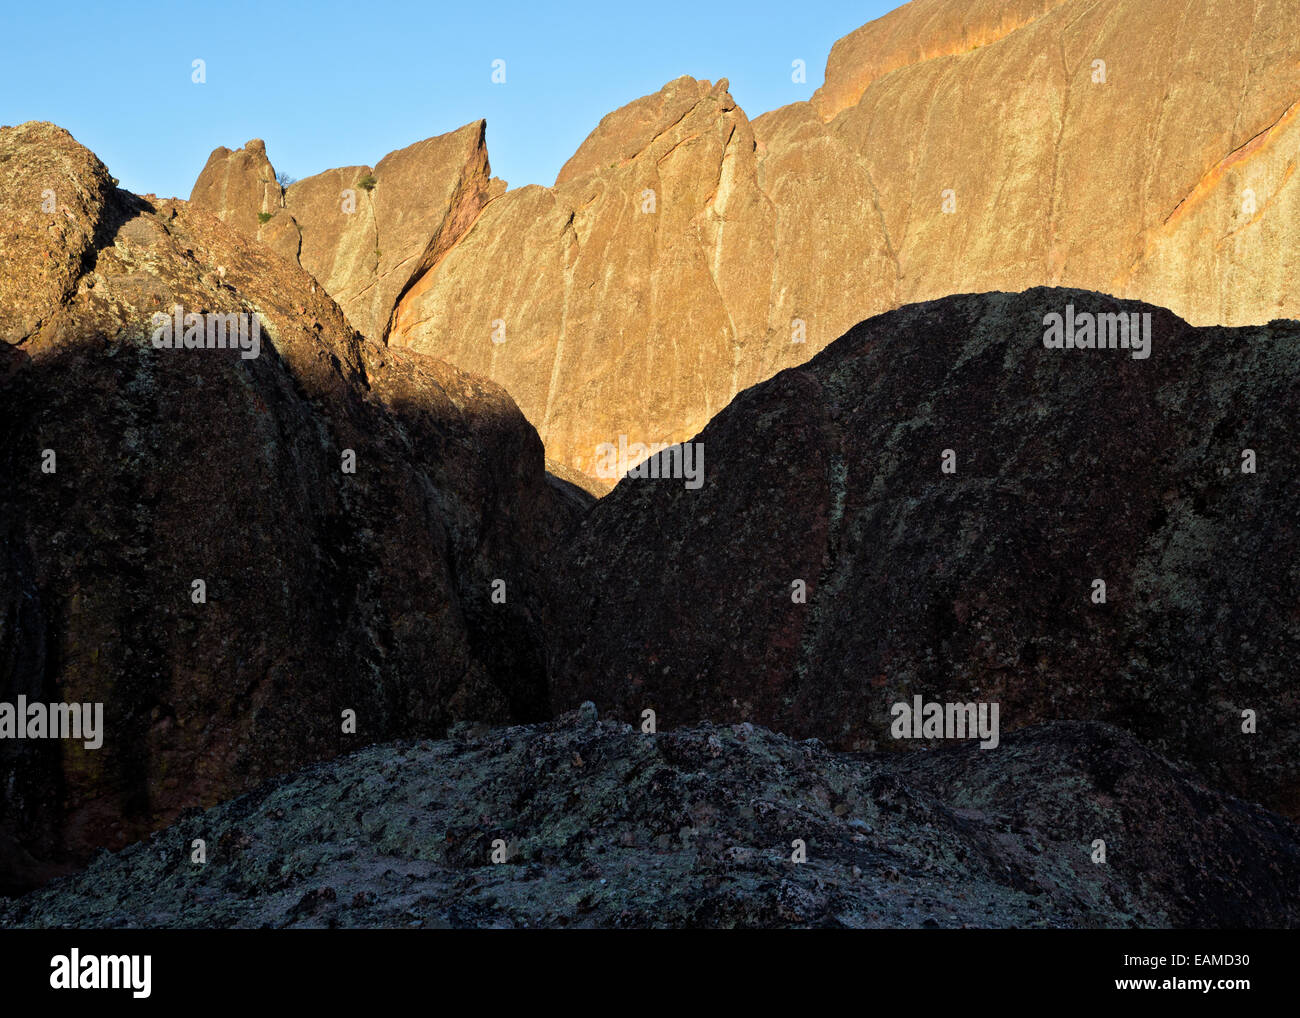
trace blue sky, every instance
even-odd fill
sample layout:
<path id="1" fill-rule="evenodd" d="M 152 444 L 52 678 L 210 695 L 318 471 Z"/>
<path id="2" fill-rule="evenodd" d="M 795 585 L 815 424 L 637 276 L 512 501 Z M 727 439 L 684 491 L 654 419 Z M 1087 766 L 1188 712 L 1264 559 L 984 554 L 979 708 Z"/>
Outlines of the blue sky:
<path id="1" fill-rule="evenodd" d="M 128 190 L 186 198 L 211 149 L 262 137 L 275 168 L 300 178 L 336 165 L 373 164 L 389 151 L 485 117 L 493 172 L 515 185 L 552 182 L 560 167 L 604 114 L 682 74 L 730 81 L 732 95 L 750 117 L 811 95 L 821 80 L 833 41 L 898 5 L 895 1 L 757 0 L 728 4 L 660 0 L 647 4 L 496 0 L 480 5 L 356 0 L 349 3 L 102 3 L 22 4 L 6 0 L 0 13 L 0 124 L 46 119 L 60 125 L 98 154 Z M 791 82 L 791 62 L 806 61 L 807 84 Z M 492 84 L 492 61 L 506 60 L 506 83 Z M 206 61 L 206 84 L 191 82 L 194 59 Z"/>

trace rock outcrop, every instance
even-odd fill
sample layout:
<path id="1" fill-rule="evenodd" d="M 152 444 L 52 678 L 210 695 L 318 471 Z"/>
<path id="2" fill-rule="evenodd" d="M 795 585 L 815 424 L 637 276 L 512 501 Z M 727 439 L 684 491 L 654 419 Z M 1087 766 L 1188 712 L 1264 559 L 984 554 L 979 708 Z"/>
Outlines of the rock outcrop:
<path id="1" fill-rule="evenodd" d="M 579 712 L 550 725 L 458 733 L 451 741 L 378 745 L 315 767 L 206 812 L 193 811 L 145 843 L 97 859 L 86 872 L 14 901 L 0 901 L 0 924 L 9 927 L 138 928 L 447 927 L 1058 927 L 1295 928 L 1300 922 L 1300 828 L 1272 813 L 1209 790 L 1198 779 L 1105 724 L 1056 723 L 1023 731 L 989 754 L 971 746 L 867 759 L 841 755 L 748 725 L 708 726 L 650 735 Z M 209 846 L 205 866 L 190 861 L 195 838 Z M 791 862 L 793 840 L 805 844 L 806 862 Z M 1097 863 L 1097 841 L 1105 842 L 1105 865 Z M 491 862 L 498 840 L 508 858 Z"/>
<path id="2" fill-rule="evenodd" d="M 557 568 L 562 616 L 551 643 L 552 705 L 562 710 L 588 699 L 625 721 L 655 709 L 661 726 L 745 720 L 849 750 L 880 750 L 917 745 L 891 737 L 894 703 L 997 701 L 1004 731 L 1054 719 L 1102 720 L 1122 725 L 1159 751 L 1195 763 L 1215 784 L 1293 815 L 1300 812 L 1300 694 L 1291 678 L 1300 644 L 1300 454 L 1292 432 L 1300 410 L 1300 324 L 1286 321 L 1252 329 L 1193 328 L 1167 311 L 1079 291 L 1039 288 L 1024 293 L 963 296 L 905 307 L 859 325 L 808 363 L 744 392 L 697 436 L 704 452 L 702 486 L 666 476 L 676 464 L 666 452 L 655 463 L 659 479 L 627 477 L 592 510 Z M 1151 316 L 1149 358 L 1124 349 L 1047 349 L 1045 316 L 1075 313 Z"/>
<path id="3" fill-rule="evenodd" d="M 213 212 L 225 223 L 247 236 L 257 238 L 264 222 L 279 212 L 283 205 L 283 192 L 262 140 L 253 138 L 243 148 L 233 151 L 222 146 L 212 152 L 193 189 L 190 200 L 193 205 Z"/>
<path id="4" fill-rule="evenodd" d="M 873 289 L 870 312 L 951 294 L 1061 284 L 1166 306 L 1193 324 L 1261 324 L 1278 317 L 1300 317 L 1300 296 L 1291 285 L 1300 251 L 1300 191 L 1292 177 L 1300 152 L 1300 67 L 1294 48 L 1276 43 L 1300 14 L 1298 0 L 1192 8 L 1172 2 L 1022 0 L 1016 4 L 920 2 L 908 5 L 839 42 L 827 67 L 827 83 L 811 104 L 796 104 L 756 119 L 765 187 L 789 187 L 833 216 L 845 216 L 852 194 L 836 180 L 847 167 L 870 180 L 868 193 L 896 273 Z M 837 230 L 823 238 L 820 266 L 851 264 L 863 245 L 851 231 Z M 852 326 L 840 308 L 825 304 L 815 315 L 822 344 Z M 782 166 L 806 148 L 825 154 L 820 171 L 794 182 Z"/>
<path id="5" fill-rule="evenodd" d="M 281 195 L 261 141 L 253 141 L 236 153 L 222 147 L 213 152 L 191 196 L 191 202 L 218 215 L 309 271 L 341 306 L 352 325 L 373 341 L 384 340 L 396 302 L 415 281 L 438 263 L 493 196 L 503 192 L 505 183 L 492 179 L 485 141 L 486 122 L 479 120 L 451 133 L 428 139 L 389 154 L 375 166 L 338 167 L 296 182 L 284 190 L 282 200 L 260 210 L 272 214 L 260 220 L 253 212 L 255 188 L 246 182 L 268 178 Z"/>
<path id="6" fill-rule="evenodd" d="M 311 276 L 183 201 L 146 200 L 119 190 L 97 158 L 52 124 L 0 129 L 0 337 L 0 437 L 5 483 L 0 488 L 0 702 L 103 704 L 102 748 L 87 750 L 79 740 L 0 740 L 0 892 L 29 885 L 106 847 L 119 848 L 194 806 L 214 803 L 294 768 L 377 739 L 437 734 L 456 719 L 535 720 L 548 716 L 542 632 L 546 607 L 542 558 L 583 509 L 582 499 L 548 480 L 539 438 L 501 387 L 418 354 L 365 343 Z M 261 330 L 259 350 L 155 348 L 153 314 L 238 315 Z M 356 711 L 355 734 L 345 733 L 343 711 Z"/>

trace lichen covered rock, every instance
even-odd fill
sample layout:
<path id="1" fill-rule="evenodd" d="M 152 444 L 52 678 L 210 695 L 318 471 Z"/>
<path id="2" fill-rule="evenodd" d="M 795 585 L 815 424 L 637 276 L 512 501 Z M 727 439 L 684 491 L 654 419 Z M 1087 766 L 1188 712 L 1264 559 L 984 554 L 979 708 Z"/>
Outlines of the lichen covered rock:
<path id="1" fill-rule="evenodd" d="M 27 897 L 0 904 L 0 923 L 7 927 L 764 927 L 1294 927 L 1300 920 L 1300 829 L 1276 815 L 1210 791 L 1192 776 L 1107 725 L 1060 723 L 1024 730 L 990 753 L 969 745 L 930 753 L 866 758 L 836 754 L 750 725 L 709 726 L 648 735 L 582 710 L 543 726 L 458 730 L 450 740 L 375 746 L 281 780 L 206 812 L 192 811 L 164 832 Z M 193 862 L 197 840 L 204 841 L 204 863 Z"/>

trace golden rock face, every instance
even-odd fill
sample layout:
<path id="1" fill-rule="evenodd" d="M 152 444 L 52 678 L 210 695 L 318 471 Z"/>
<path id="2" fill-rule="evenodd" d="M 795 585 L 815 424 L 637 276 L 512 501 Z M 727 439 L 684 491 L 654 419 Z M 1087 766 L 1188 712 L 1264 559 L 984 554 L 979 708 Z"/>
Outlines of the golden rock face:
<path id="1" fill-rule="evenodd" d="M 591 475 L 596 447 L 626 432 L 633 443 L 673 442 L 698 429 L 740 389 L 763 376 L 740 352 L 739 344 L 767 330 L 765 284 L 772 277 L 776 220 L 771 204 L 758 186 L 754 137 L 747 120 L 725 88 L 683 78 L 606 121 L 565 168 L 555 188 L 528 187 L 508 193 L 492 203 L 436 270 L 411 289 L 396 311 L 390 342 L 427 352 L 439 347 L 454 364 L 501 381 L 550 444 L 555 460 Z M 625 145 L 608 127 L 637 123 L 634 143 Z"/>
<path id="2" fill-rule="evenodd" d="M 990 44 L 1021 28 L 1070 0 L 913 0 L 835 42 L 828 59 L 824 84 L 813 96 L 812 103 L 823 120 L 829 120 L 856 103 L 872 82 L 895 70 L 935 58 L 960 55 Z"/>
<path id="3" fill-rule="evenodd" d="M 493 203 L 448 258 L 398 308 L 391 338 L 501 381 L 541 433 L 552 458 L 590 475 L 595 447 L 626 433 L 632 442 L 680 441 L 696 433 L 742 389 L 809 357 L 858 321 L 891 308 L 952 293 L 1063 284 L 1165 305 L 1194 324 L 1250 324 L 1300 314 L 1295 288 L 1300 184 L 1292 179 L 1300 151 L 1294 102 L 1300 95 L 1300 63 L 1276 42 L 1300 14 L 1295 0 L 1259 6 L 1059 2 L 1027 0 L 1016 4 L 915 3 L 850 35 L 833 49 L 824 86 L 814 98 L 749 121 L 725 91 L 683 78 L 605 118 L 549 189 L 527 188 Z M 1223 39 L 1232 38 L 1242 59 L 1224 59 Z M 505 324 L 505 341 L 491 342 L 494 320 Z"/>
<path id="4" fill-rule="evenodd" d="M 1084 288 L 1163 305 L 1195 325 L 1243 325 L 1300 315 L 1299 266 L 1300 67 L 1291 29 L 1300 21 L 1300 0 L 1187 5 L 1127 0 L 1016 0 L 1010 3 L 917 0 L 839 40 L 829 56 L 825 85 L 812 98 L 749 120 L 720 83 L 683 78 L 606 116 L 557 176 L 556 185 L 501 192 L 489 179 L 485 149 L 455 146 L 475 125 L 440 139 L 442 156 L 411 161 L 409 191 L 428 197 L 373 254 L 374 234 L 384 235 L 384 183 L 371 192 L 376 220 L 339 225 L 331 195 L 365 167 L 293 185 L 286 204 L 302 228 L 301 258 L 365 334 L 445 358 L 503 384 L 541 434 L 551 460 L 607 487 L 595 469 L 600 444 L 676 442 L 695 434 L 741 390 L 813 355 L 857 322 L 898 306 L 952 294 L 1054 285 Z"/>
<path id="5" fill-rule="evenodd" d="M 247 235 L 261 241 L 309 271 L 341 306 L 351 324 L 369 338 L 382 341 L 398 298 L 439 260 L 486 203 L 492 184 L 485 140 L 485 122 L 480 120 L 447 134 L 425 140 L 390 154 L 374 166 L 337 167 L 291 184 L 282 194 L 262 143 L 256 140 L 236 152 L 221 147 L 213 152 L 192 193 L 191 203 L 212 212 Z M 263 221 L 252 211 L 259 208 L 271 216 Z"/>

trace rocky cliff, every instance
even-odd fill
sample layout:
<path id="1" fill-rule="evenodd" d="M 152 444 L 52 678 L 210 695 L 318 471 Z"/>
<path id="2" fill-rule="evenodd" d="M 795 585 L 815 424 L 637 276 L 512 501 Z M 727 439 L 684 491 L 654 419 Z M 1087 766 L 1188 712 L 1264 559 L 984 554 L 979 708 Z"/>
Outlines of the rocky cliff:
<path id="1" fill-rule="evenodd" d="M 222 146 L 212 152 L 192 191 L 189 202 L 196 207 L 212 211 L 225 223 L 247 236 L 258 238 L 262 225 L 280 212 L 284 205 L 284 196 L 275 171 L 266 153 L 265 144 L 261 139 L 252 139 L 243 148 L 233 151 Z"/>
<path id="2" fill-rule="evenodd" d="M 103 703 L 102 748 L 71 740 L 5 739 L 0 750 L 0 891 L 24 885 L 86 860 L 95 848 L 124 846 L 190 807 L 216 802 L 293 768 L 379 738 L 438 733 L 456 719 L 523 720 L 545 718 L 543 554 L 584 507 L 547 478 L 539 437 L 500 387 L 433 359 L 364 342 L 310 275 L 186 202 L 140 198 L 117 189 L 102 164 L 65 132 L 46 123 L 0 129 L 0 435 L 5 483 L 0 489 L 0 701 Z M 177 305 L 207 321 L 224 314 L 260 330 L 260 349 L 182 348 L 155 348 L 155 312 L 170 320 Z M 355 711 L 355 734 L 344 731 L 344 711 Z"/>
<path id="3" fill-rule="evenodd" d="M 1292 431 L 1300 404 L 1299 250 L 1300 70 L 1291 36 L 1300 0 L 1178 5 L 1169 0 L 918 0 L 836 43 L 815 96 L 749 121 L 726 83 L 682 77 L 604 117 L 550 185 L 508 190 L 490 175 L 483 122 L 281 188 L 262 142 L 213 152 L 189 202 L 126 194 L 91 153 L 48 123 L 0 130 L 0 701 L 103 705 L 103 743 L 0 735 L 0 895 L 65 875 L 109 847 L 90 873 L 0 908 L 4 923 L 215 925 L 1296 925 L 1296 828 L 1300 794 L 1293 663 L 1300 650 L 1300 465 Z M 934 735 L 899 738 L 896 707 L 917 703 L 998 706 L 1002 743 L 917 753 Z M 211 343 L 224 327 L 251 328 L 256 348 Z M 216 846 L 206 869 L 187 863 L 192 838 Z M 1114 869 L 1088 858 L 1095 838 L 1119 850 Z M 806 865 L 787 861 L 792 837 L 814 849 Z M 486 858 L 499 836 L 515 867 Z M 652 710 L 659 733 L 631 729 Z"/>
<path id="4" fill-rule="evenodd" d="M 825 122 L 857 103 L 869 85 L 891 72 L 933 59 L 962 55 L 997 41 L 1029 25 L 1070 0 L 911 0 L 835 42 L 826 63 L 824 83 L 810 101 Z"/>
<path id="5" fill-rule="evenodd" d="M 1300 269 L 1297 102 L 1300 66 L 1285 39 L 1300 16 L 1297 0 L 1187 6 L 1167 0 L 1029 0 L 1012 4 L 917 0 L 836 44 L 817 97 L 760 117 L 752 124 L 722 89 L 685 78 L 606 117 L 549 189 L 527 188 L 492 205 L 447 260 L 413 287 L 397 310 L 391 341 L 437 354 L 502 382 L 538 428 L 553 458 L 592 474 L 595 447 L 627 433 L 630 442 L 670 442 L 689 437 L 746 386 L 806 359 L 860 320 L 898 305 L 961 292 L 1069 285 L 1157 303 L 1196 324 L 1256 324 L 1300 314 L 1293 281 Z"/>
<path id="6" fill-rule="evenodd" d="M 491 204 L 441 265 L 413 287 L 397 309 L 389 342 L 422 350 L 440 347 L 448 360 L 501 381 L 542 433 L 553 458 L 596 477 L 595 447 L 626 432 L 634 443 L 669 441 L 684 427 L 695 431 L 739 389 L 763 378 L 767 367 L 739 354 L 737 337 L 759 341 L 766 331 L 767 292 L 753 301 L 736 301 L 738 292 L 754 292 L 771 273 L 775 222 L 770 204 L 757 185 L 754 140 L 747 120 L 726 90 L 727 85 L 684 79 L 606 120 L 563 170 L 556 188 L 529 187 L 507 193 Z"/>

